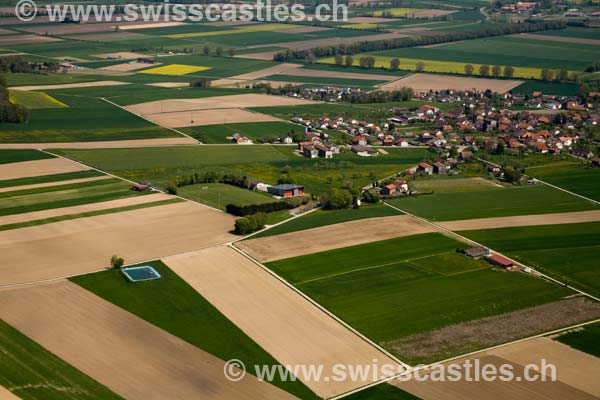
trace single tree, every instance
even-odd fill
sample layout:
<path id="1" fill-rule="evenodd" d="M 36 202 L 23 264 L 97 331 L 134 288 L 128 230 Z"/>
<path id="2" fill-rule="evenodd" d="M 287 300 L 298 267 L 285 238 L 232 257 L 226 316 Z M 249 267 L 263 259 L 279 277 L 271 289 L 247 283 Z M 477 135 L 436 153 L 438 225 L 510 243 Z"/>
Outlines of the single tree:
<path id="1" fill-rule="evenodd" d="M 419 72 L 420 72 L 424 71 L 425 65 L 425 63 L 421 61 L 420 61 L 416 63 L 416 71 Z"/>
<path id="2" fill-rule="evenodd" d="M 496 78 L 500 76 L 502 71 L 502 67 L 498 65 L 494 65 L 492 68 L 492 76 L 496 77 Z"/>
<path id="3" fill-rule="evenodd" d="M 464 67 L 465 74 L 469 75 L 473 75 L 474 71 L 474 69 L 473 65 L 469 64 L 466 64 Z"/>
<path id="4" fill-rule="evenodd" d="M 508 78 L 512 78 L 514 74 L 514 68 L 511 66 L 505 66 L 504 69 L 504 74 L 503 72 L 504 77 Z"/>
<path id="5" fill-rule="evenodd" d="M 341 66 L 342 65 L 344 60 L 342 55 L 338 53 L 338 54 L 335 55 L 335 64 L 339 66 Z"/>
<path id="6" fill-rule="evenodd" d="M 349 67 L 353 66 L 354 62 L 354 60 L 352 56 L 350 55 L 346 55 L 345 60 L 345 64 L 348 68 Z"/>
<path id="7" fill-rule="evenodd" d="M 400 61 L 398 58 L 394 58 L 390 60 L 390 69 L 394 70 L 398 70 L 400 65 Z"/>
<path id="8" fill-rule="evenodd" d="M 217 56 L 221 56 L 223 52 L 223 51 L 222 47 L 217 47 L 215 50 L 215 52 Z"/>
<path id="9" fill-rule="evenodd" d="M 124 259 L 115 255 L 113 255 L 110 260 L 110 264 L 112 268 L 116 269 L 120 269 L 124 264 Z"/>
<path id="10" fill-rule="evenodd" d="M 479 74 L 482 76 L 488 76 L 489 74 L 490 69 L 489 65 L 481 65 L 479 68 Z"/>

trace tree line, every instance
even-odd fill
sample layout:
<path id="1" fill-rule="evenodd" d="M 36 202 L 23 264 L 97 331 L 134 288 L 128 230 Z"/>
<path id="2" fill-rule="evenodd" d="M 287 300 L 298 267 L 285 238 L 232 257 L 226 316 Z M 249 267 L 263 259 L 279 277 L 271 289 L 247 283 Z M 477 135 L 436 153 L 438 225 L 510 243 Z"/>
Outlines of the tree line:
<path id="1" fill-rule="evenodd" d="M 552 21 L 548 22 L 516 24 L 501 26 L 495 26 L 482 29 L 459 32 L 453 32 L 437 36 L 422 36 L 403 38 L 398 38 L 355 43 L 316 47 L 311 49 L 288 49 L 276 53 L 273 58 L 276 61 L 290 61 L 303 60 L 311 62 L 317 58 L 326 57 L 334 57 L 337 55 L 351 55 L 359 53 L 380 51 L 401 48 L 421 46 L 489 37 L 548 30 L 561 29 L 566 27 L 565 23 L 561 21 Z"/>
<path id="2" fill-rule="evenodd" d="M 0 123 L 23 123 L 29 121 L 29 110 L 21 104 L 15 104 L 11 102 L 6 80 L 4 76 L 0 76 Z"/>

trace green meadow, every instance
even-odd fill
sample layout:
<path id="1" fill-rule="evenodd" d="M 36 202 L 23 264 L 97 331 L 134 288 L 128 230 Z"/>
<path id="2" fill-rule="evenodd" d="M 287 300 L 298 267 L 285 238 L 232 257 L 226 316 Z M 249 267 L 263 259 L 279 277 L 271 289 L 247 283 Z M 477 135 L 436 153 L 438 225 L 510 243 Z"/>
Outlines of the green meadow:
<path id="1" fill-rule="evenodd" d="M 590 210 L 599 208 L 597 204 L 542 184 L 535 185 L 495 188 L 462 192 L 445 192 L 388 200 L 389 203 L 411 213 L 431 220 L 442 221 L 534 214 L 557 213 Z"/>
<path id="2" fill-rule="evenodd" d="M 437 233 L 430 233 L 360 245 L 271 262 L 268 267 L 365 335 L 384 346 L 398 339 L 450 325 L 505 313 L 557 300 L 571 293 L 567 289 L 521 273 L 514 273 L 497 270 L 485 261 L 468 259 L 464 256 L 455 252 L 457 248 L 466 248 L 465 244 Z"/>
<path id="3" fill-rule="evenodd" d="M 554 165 L 536 168 L 531 168 L 527 170 L 528 174 L 554 185 L 600 202 L 600 168 L 596 167 L 585 167 L 579 164 L 570 164 L 568 165 Z"/>
<path id="4" fill-rule="evenodd" d="M 506 228 L 460 232 L 465 236 L 478 242 L 502 252 L 555 278 L 581 290 L 588 292 L 595 296 L 600 296 L 600 269 L 596 258 L 600 249 L 600 222 L 588 222 L 590 223 L 568 224 Z"/>

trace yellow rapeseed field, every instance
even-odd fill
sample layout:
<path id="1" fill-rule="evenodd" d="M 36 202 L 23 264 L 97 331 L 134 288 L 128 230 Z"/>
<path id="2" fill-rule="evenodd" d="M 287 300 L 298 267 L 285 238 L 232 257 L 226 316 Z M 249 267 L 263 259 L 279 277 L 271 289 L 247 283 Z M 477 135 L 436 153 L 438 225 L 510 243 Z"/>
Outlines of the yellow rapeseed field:
<path id="1" fill-rule="evenodd" d="M 69 106 L 43 92 L 10 90 L 9 93 L 9 99 L 12 104 L 20 104 L 30 109 L 62 108 L 68 107 Z"/>
<path id="2" fill-rule="evenodd" d="M 203 71 L 211 69 L 210 67 L 176 64 L 164 65 L 166 66 L 157 67 L 141 71 L 141 73 L 151 74 L 168 75 L 184 75 L 192 73 L 197 72 Z"/>
<path id="3" fill-rule="evenodd" d="M 465 74 L 465 65 L 469 63 L 418 59 L 396 57 L 400 60 L 400 70 L 417 71 L 417 63 L 422 62 L 423 66 L 422 71 L 427 72 Z M 512 66 L 514 70 L 513 78 L 532 79 L 540 79 L 541 69 L 539 68 Z M 375 68 L 390 68 L 390 61 L 395 57 L 379 56 L 375 56 Z M 335 64 L 334 57 L 319 59 L 319 62 L 329 64 Z M 368 56 L 364 54 L 353 55 L 354 65 L 358 66 L 360 57 Z M 473 75 L 479 75 L 479 68 L 481 64 L 470 63 L 474 67 L 474 71 Z M 490 69 L 490 76 L 493 65 L 489 65 Z M 504 70 L 504 64 L 501 69 Z"/>
<path id="4" fill-rule="evenodd" d="M 372 16 L 382 16 L 384 12 L 389 13 L 393 16 L 396 17 L 402 17 L 408 14 L 409 16 L 413 13 L 419 12 L 422 11 L 426 11 L 425 9 L 407 8 L 391 8 L 393 9 L 379 10 L 374 12 Z"/>

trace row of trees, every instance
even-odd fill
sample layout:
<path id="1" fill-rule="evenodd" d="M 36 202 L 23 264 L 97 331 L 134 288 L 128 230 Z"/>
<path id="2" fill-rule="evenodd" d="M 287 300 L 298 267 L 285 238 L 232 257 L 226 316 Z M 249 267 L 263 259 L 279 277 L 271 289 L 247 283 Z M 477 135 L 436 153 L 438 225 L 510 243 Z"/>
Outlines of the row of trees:
<path id="1" fill-rule="evenodd" d="M 217 56 L 222 56 L 224 51 L 222 47 L 219 46 L 214 49 L 214 54 Z M 203 54 L 206 55 L 210 55 L 211 53 L 211 48 L 208 46 L 204 46 L 203 49 Z M 227 50 L 227 54 L 231 57 L 235 56 L 235 48 L 231 48 Z"/>
<path id="2" fill-rule="evenodd" d="M 497 78 L 500 77 L 510 78 L 514 76 L 514 68 L 511 66 L 507 66 L 503 67 L 498 65 L 491 66 L 487 65 L 480 65 L 478 69 L 478 74 L 482 76 L 492 76 Z M 464 72 L 468 75 L 474 75 L 475 71 L 475 67 L 469 63 L 464 66 Z"/>
<path id="3" fill-rule="evenodd" d="M 259 230 L 264 228 L 266 221 L 266 214 L 262 213 L 256 213 L 256 214 L 245 216 L 236 220 L 235 223 L 235 233 L 241 235 L 248 234 Z"/>
<path id="4" fill-rule="evenodd" d="M 434 36 L 423 36 L 382 40 L 365 42 L 357 42 L 349 44 L 342 44 L 318 47 L 310 49 L 296 50 L 288 49 L 277 53 L 273 56 L 275 61 L 282 61 L 305 60 L 310 61 L 322 57 L 334 57 L 338 54 L 345 55 L 394 49 L 399 48 L 422 46 L 487 37 L 565 28 L 566 24 L 561 21 L 546 21 L 548 22 L 516 24 L 496 26 L 480 29 L 461 32 L 455 32 Z"/>
<path id="5" fill-rule="evenodd" d="M 10 97 L 5 77 L 0 76 L 0 123 L 4 122 L 7 123 L 23 123 L 29 121 L 29 110 L 25 107 L 19 104 L 14 104 L 10 101 Z"/>

